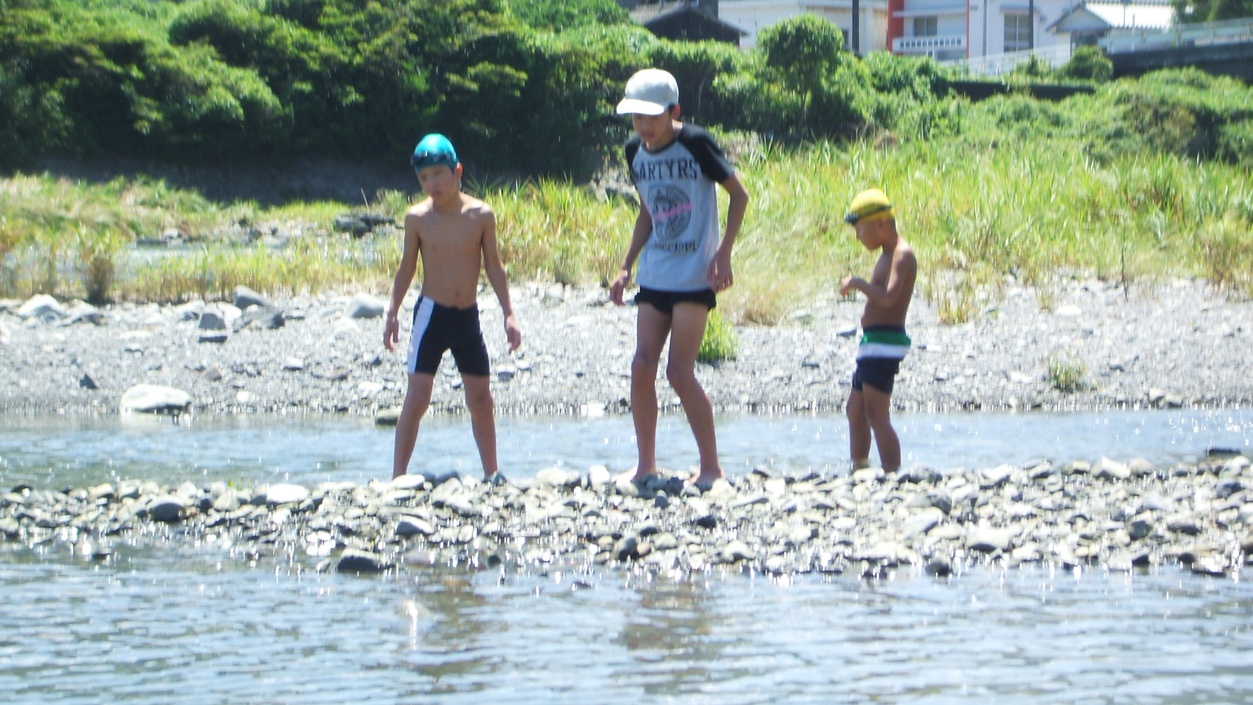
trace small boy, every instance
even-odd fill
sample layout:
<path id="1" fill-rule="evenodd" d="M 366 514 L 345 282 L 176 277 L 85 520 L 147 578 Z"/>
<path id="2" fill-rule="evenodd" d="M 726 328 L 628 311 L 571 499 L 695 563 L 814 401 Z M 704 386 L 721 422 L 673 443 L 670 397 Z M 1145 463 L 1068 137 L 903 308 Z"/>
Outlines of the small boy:
<path id="1" fill-rule="evenodd" d="M 695 374 L 695 362 L 710 310 L 716 306 L 716 293 L 732 286 L 731 252 L 750 198 L 716 141 L 702 128 L 681 122 L 678 89 L 674 76 L 660 69 L 644 69 L 633 75 L 626 84 L 625 95 L 615 112 L 631 115 L 635 134 L 625 145 L 626 162 L 641 198 L 629 248 L 609 293 L 614 303 L 620 305 L 634 265 L 639 258 L 637 305 L 637 346 L 631 368 L 631 405 L 637 440 L 638 460 L 633 479 L 638 482 L 657 474 L 655 447 L 658 407 L 655 383 L 662 349 L 669 337 L 670 347 L 666 376 L 681 402 L 698 447 L 700 467 L 692 482 L 705 489 L 724 474 L 718 459 L 712 404 Z M 725 228 L 720 237 L 716 184 L 721 185 L 730 197 Z"/>
<path id="2" fill-rule="evenodd" d="M 419 254 L 422 262 L 423 278 L 420 295 L 414 308 L 412 333 L 407 361 L 408 387 L 395 434 L 393 479 L 405 474 L 415 446 L 420 423 L 430 404 L 435 376 L 444 351 L 451 350 L 463 381 L 467 406 L 486 481 L 498 479 L 493 401 L 489 384 L 489 358 L 480 327 L 476 298 L 481 265 L 500 303 L 510 353 L 521 344 L 521 332 L 513 314 L 505 272 L 498 253 L 495 215 L 489 205 L 460 191 L 462 166 L 450 141 L 440 133 L 423 136 L 410 160 L 426 198 L 407 210 L 403 253 L 394 281 L 384 329 L 384 348 L 393 352 L 399 337 L 398 313 L 415 274 Z"/>
<path id="3" fill-rule="evenodd" d="M 855 289 L 865 295 L 866 303 L 861 321 L 863 332 L 857 355 L 857 364 L 847 405 L 852 466 L 855 470 L 868 467 L 872 432 L 879 452 L 881 467 L 890 473 L 898 470 L 901 463 L 900 443 L 890 419 L 891 394 L 900 363 L 909 349 L 910 341 L 905 331 L 905 322 L 917 272 L 916 258 L 908 242 L 898 234 L 892 205 L 882 190 L 870 189 L 857 194 L 849 206 L 845 221 L 853 227 L 858 241 L 870 251 L 881 250 L 870 281 L 854 276 L 845 277 L 839 292 L 846 297 Z"/>

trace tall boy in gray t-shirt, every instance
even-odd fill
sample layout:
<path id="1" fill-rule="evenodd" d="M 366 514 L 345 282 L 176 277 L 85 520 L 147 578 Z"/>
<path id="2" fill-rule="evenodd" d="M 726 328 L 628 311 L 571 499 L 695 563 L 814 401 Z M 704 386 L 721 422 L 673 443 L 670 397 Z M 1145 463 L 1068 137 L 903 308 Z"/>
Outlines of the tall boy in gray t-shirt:
<path id="1" fill-rule="evenodd" d="M 631 405 L 637 440 L 638 463 L 632 478 L 638 481 L 656 474 L 655 443 L 658 409 L 655 383 L 662 349 L 670 339 L 666 377 L 680 399 L 698 447 L 701 468 L 692 481 L 705 488 L 724 475 L 718 459 L 712 405 L 695 375 L 695 362 L 710 310 L 716 306 L 716 293 L 732 286 L 731 252 L 748 204 L 748 194 L 713 138 L 701 128 L 679 122 L 678 85 L 668 72 L 647 68 L 632 76 L 616 112 L 631 115 L 635 135 L 624 147 L 631 176 L 642 198 L 631 241 L 621 269 L 610 288 L 611 299 L 620 306 L 634 264 L 639 261 L 637 305 L 637 348 L 632 362 Z M 729 202 L 726 226 L 719 239 L 716 182 L 728 192 Z"/>

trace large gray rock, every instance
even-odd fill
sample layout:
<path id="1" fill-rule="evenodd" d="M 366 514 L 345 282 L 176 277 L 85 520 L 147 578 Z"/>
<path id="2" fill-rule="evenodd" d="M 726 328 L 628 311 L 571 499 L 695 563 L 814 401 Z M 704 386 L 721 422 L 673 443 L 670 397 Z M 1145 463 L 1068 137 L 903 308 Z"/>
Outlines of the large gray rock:
<path id="1" fill-rule="evenodd" d="M 352 297 L 345 311 L 346 316 L 353 319 L 369 319 L 381 317 L 385 312 L 387 304 L 381 299 L 369 294 L 361 293 Z"/>
<path id="2" fill-rule="evenodd" d="M 275 308 L 270 300 L 263 295 L 245 286 L 240 285 L 235 288 L 233 305 L 242 311 L 252 306 L 256 306 L 268 308 Z"/>
<path id="3" fill-rule="evenodd" d="M 185 391 L 167 386 L 144 384 L 139 384 L 131 387 L 123 393 L 119 406 L 122 413 L 184 413 L 189 411 L 192 400 L 190 395 Z"/>
<path id="4" fill-rule="evenodd" d="M 1013 530 L 988 527 L 978 527 L 968 533 L 966 543 L 968 549 L 980 552 L 1006 551 L 1010 547 L 1014 534 Z"/>
<path id="5" fill-rule="evenodd" d="M 240 310 L 233 305 L 220 303 L 216 303 L 206 307 L 200 316 L 198 327 L 200 333 L 199 342 L 224 343 L 228 339 L 234 324 L 241 316 Z"/>
<path id="6" fill-rule="evenodd" d="M 337 566 L 338 573 L 375 573 L 384 572 L 392 568 L 393 564 L 381 555 L 351 549 L 344 552 Z"/>
<path id="7" fill-rule="evenodd" d="M 149 517 L 155 521 L 173 523 L 181 521 L 187 504 L 179 497 L 171 495 L 166 495 L 154 499 L 148 508 Z"/>
<path id="8" fill-rule="evenodd" d="M 65 308 L 52 296 L 40 294 L 31 297 L 17 311 L 18 316 L 25 319 L 32 318 L 38 318 L 42 320 L 58 320 L 66 317 L 67 313 Z"/>

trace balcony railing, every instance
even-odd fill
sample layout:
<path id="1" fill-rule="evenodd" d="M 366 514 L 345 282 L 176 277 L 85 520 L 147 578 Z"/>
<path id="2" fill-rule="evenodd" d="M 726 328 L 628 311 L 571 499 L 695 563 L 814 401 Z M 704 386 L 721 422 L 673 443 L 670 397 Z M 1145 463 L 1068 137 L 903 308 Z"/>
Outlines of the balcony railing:
<path id="1" fill-rule="evenodd" d="M 892 44 L 892 53 L 903 54 L 927 54 L 939 51 L 962 49 L 967 48 L 967 37 L 963 34 L 951 34 L 949 35 L 921 36 L 907 36 L 894 38 Z"/>

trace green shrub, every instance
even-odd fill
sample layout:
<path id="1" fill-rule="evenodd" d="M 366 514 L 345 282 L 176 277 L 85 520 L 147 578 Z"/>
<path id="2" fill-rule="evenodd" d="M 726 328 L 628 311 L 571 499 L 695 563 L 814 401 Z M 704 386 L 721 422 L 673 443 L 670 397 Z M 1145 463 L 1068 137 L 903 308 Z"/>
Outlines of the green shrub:
<path id="1" fill-rule="evenodd" d="M 1096 46 L 1080 46 L 1075 48 L 1068 62 L 1059 69 L 1059 73 L 1062 77 L 1100 82 L 1105 82 L 1111 79 L 1113 74 L 1113 62 Z"/>
<path id="2" fill-rule="evenodd" d="M 1250 223 L 1237 218 L 1229 217 L 1213 222 L 1203 223 L 1197 235 L 1202 252 L 1206 275 L 1215 287 L 1253 298 L 1253 238 L 1249 238 Z"/>
<path id="3" fill-rule="evenodd" d="M 1063 355 L 1059 353 L 1052 353 L 1047 360 L 1047 373 L 1050 384 L 1055 389 L 1063 393 L 1073 393 L 1087 388 L 1087 382 L 1085 381 L 1086 367 L 1082 362 Z"/>
<path id="4" fill-rule="evenodd" d="M 1233 164 L 1253 164 L 1253 119 L 1247 119 L 1239 122 L 1234 122 L 1223 125 L 1219 128 L 1216 143 L 1216 157 Z"/>
<path id="5" fill-rule="evenodd" d="M 733 326 L 716 309 L 712 309 L 709 314 L 705 331 L 698 351 L 697 360 L 701 362 L 711 363 L 735 359 L 737 354 L 737 337 Z"/>
<path id="6" fill-rule="evenodd" d="M 764 81 L 756 84 L 766 99 L 760 102 L 780 108 L 781 127 L 795 137 L 827 136 L 851 133 L 864 122 L 864 115 L 859 109 L 860 95 L 869 85 L 869 72 L 856 58 L 843 50 L 844 43 L 842 31 L 829 21 L 810 14 L 801 14 L 765 28 L 758 34 L 758 45 L 761 56 Z"/>

